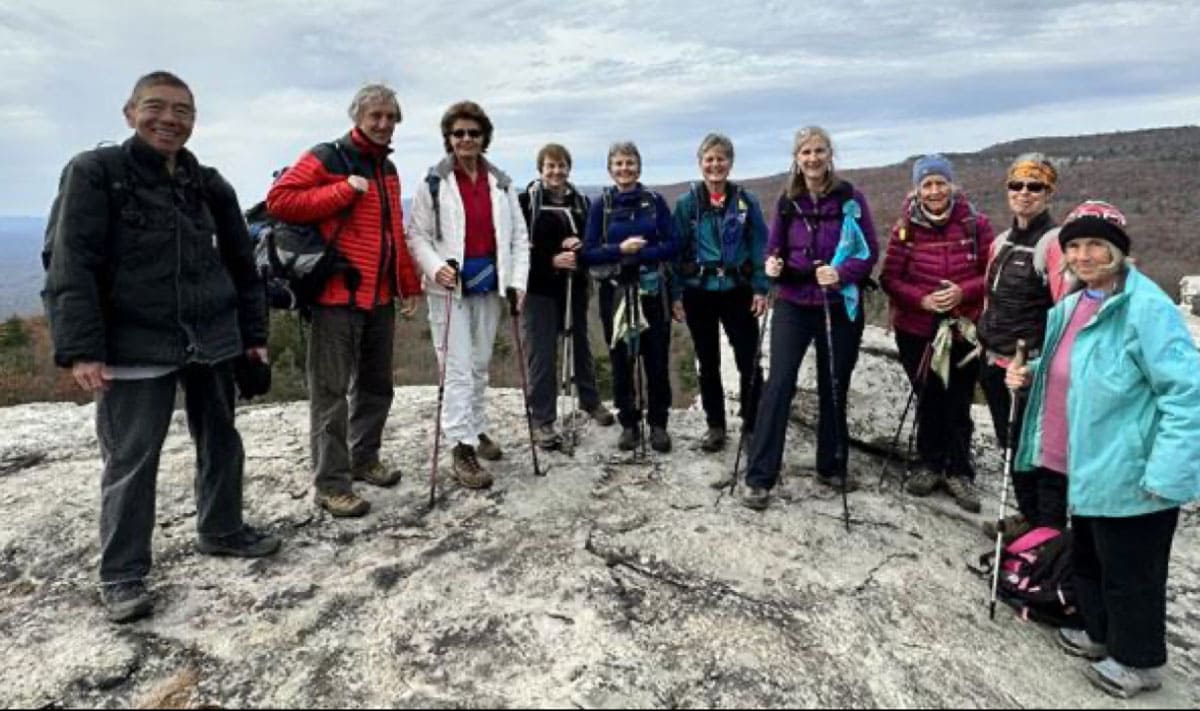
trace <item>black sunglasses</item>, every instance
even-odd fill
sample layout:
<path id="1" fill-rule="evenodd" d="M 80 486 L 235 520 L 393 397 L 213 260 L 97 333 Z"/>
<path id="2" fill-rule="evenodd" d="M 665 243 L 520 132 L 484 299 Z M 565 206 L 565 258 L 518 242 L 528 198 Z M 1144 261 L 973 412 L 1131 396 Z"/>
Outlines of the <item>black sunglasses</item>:
<path id="1" fill-rule="evenodd" d="M 461 139 L 468 136 L 473 139 L 478 139 L 483 136 L 483 131 L 480 129 L 456 129 L 450 132 L 450 135 L 456 138 Z"/>
<path id="2" fill-rule="evenodd" d="M 1024 182 L 1014 181 L 1007 183 L 1007 189 L 1012 192 L 1020 192 L 1024 189 L 1031 193 L 1036 194 L 1042 193 L 1048 186 L 1041 182 Z"/>

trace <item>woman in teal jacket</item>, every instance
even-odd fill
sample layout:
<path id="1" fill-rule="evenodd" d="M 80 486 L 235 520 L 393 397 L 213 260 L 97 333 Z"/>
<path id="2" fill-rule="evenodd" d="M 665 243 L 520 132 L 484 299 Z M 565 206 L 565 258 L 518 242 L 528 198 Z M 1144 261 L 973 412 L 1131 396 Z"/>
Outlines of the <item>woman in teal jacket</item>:
<path id="1" fill-rule="evenodd" d="M 1033 381 L 1016 470 L 1046 468 L 1068 474 L 1068 500 L 1074 534 L 1072 560 L 1078 605 L 1085 622 L 1085 630 L 1060 630 L 1059 644 L 1071 654 L 1097 660 L 1084 670 L 1091 682 L 1108 693 L 1126 698 L 1161 686 L 1161 670 L 1166 661 L 1165 615 L 1168 560 L 1181 506 L 1200 497 L 1200 357 L 1177 307 L 1162 290 L 1125 260 L 1130 246 L 1123 214 L 1107 203 L 1089 201 L 1074 209 L 1058 234 L 1067 268 L 1085 286 L 1050 310 L 1043 356 L 1028 368 L 1009 368 L 1006 382 L 1012 388 Z"/>
<path id="2" fill-rule="evenodd" d="M 726 418 L 724 392 L 721 376 L 720 330 L 722 326 L 732 347 L 740 379 L 739 413 L 743 432 L 752 432 L 763 380 L 755 358 L 759 334 L 758 320 L 766 311 L 769 285 L 764 266 L 767 226 L 756 194 L 729 180 L 735 153 L 730 138 L 711 132 L 702 141 L 696 154 L 703 179 L 677 200 L 673 215 L 680 244 L 674 267 L 679 278 L 672 281 L 672 301 L 678 318 L 680 305 L 692 337 L 699 366 L 699 383 L 708 429 L 700 445 L 705 452 L 718 452 L 726 444 Z"/>

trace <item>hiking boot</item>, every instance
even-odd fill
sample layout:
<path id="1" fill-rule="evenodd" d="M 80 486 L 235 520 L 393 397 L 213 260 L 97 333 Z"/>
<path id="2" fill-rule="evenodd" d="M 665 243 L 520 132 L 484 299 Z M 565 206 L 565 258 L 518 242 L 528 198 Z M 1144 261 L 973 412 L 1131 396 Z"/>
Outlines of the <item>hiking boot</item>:
<path id="1" fill-rule="evenodd" d="M 490 487 L 493 483 L 493 476 L 481 467 L 476 456 L 475 448 L 463 443 L 458 443 L 452 451 L 453 461 L 452 477 L 464 488 L 473 489 L 482 489 Z"/>
<path id="2" fill-rule="evenodd" d="M 120 624 L 134 621 L 150 615 L 153 610 L 153 598 L 142 580 L 130 581 L 103 585 L 101 589 L 101 601 L 106 610 L 107 619 L 111 622 Z"/>
<path id="3" fill-rule="evenodd" d="M 402 473 L 400 469 L 389 470 L 380 461 L 375 461 L 363 467 L 357 468 L 353 471 L 353 479 L 357 481 L 363 481 L 369 484 L 380 487 L 392 487 L 401 481 Z"/>
<path id="4" fill-rule="evenodd" d="M 584 412 L 594 420 L 599 425 L 603 427 L 611 426 L 616 422 L 615 418 L 609 410 L 601 404 L 597 404 L 595 407 L 590 409 L 584 408 Z"/>
<path id="5" fill-rule="evenodd" d="M 1129 699 L 1145 691 L 1155 691 L 1162 687 L 1162 667 L 1144 668 L 1135 668 L 1124 665 L 1109 657 L 1085 667 L 1083 673 L 1093 685 L 1111 695 L 1120 698 Z"/>
<path id="6" fill-rule="evenodd" d="M 553 425 L 547 424 L 534 429 L 533 435 L 535 444 L 540 448 L 544 450 L 553 450 L 559 448 L 562 444 L 562 438 L 559 433 L 555 431 Z"/>
<path id="7" fill-rule="evenodd" d="M 1013 540 L 1023 535 L 1033 528 L 1032 524 L 1020 513 L 1016 513 L 1001 520 L 999 527 L 1003 540 Z M 997 522 L 988 520 L 982 523 L 982 528 L 985 538 L 994 539 L 997 533 Z"/>
<path id="8" fill-rule="evenodd" d="M 361 517 L 370 511 L 370 503 L 352 491 L 344 493 L 338 492 L 323 493 L 318 491 L 315 497 L 315 503 L 336 518 Z"/>
<path id="9" fill-rule="evenodd" d="M 824 473 L 818 472 L 816 475 L 817 482 L 832 489 L 839 492 L 842 490 L 843 482 L 842 475 L 831 473 Z M 855 491 L 859 489 L 859 483 L 856 478 L 851 474 L 847 473 L 845 477 L 845 488 L 847 493 Z"/>
<path id="10" fill-rule="evenodd" d="M 981 504 L 972 481 L 962 476 L 953 476 L 945 479 L 944 485 L 948 493 L 953 497 L 960 508 L 971 513 L 979 513 L 981 509 Z"/>
<path id="11" fill-rule="evenodd" d="M 941 486 L 944 478 L 942 474 L 923 467 L 910 477 L 909 477 L 905 485 L 905 490 L 913 496 L 922 497 L 928 496 Z"/>
<path id="12" fill-rule="evenodd" d="M 500 459 L 503 455 L 501 448 L 485 434 L 478 434 L 479 443 L 476 451 L 479 457 L 489 461 L 495 461 Z"/>
<path id="13" fill-rule="evenodd" d="M 746 507 L 755 510 L 764 510 L 769 505 L 770 494 L 768 489 L 752 486 L 747 486 L 741 498 L 741 503 Z"/>
<path id="14" fill-rule="evenodd" d="M 656 451 L 662 453 L 669 453 L 672 448 L 672 441 L 666 427 L 658 427 L 652 426 L 650 436 L 650 445 Z"/>
<path id="15" fill-rule="evenodd" d="M 618 441 L 618 448 L 623 451 L 631 451 L 637 448 L 639 441 L 638 429 L 635 427 L 624 427 Z"/>
<path id="16" fill-rule="evenodd" d="M 724 449 L 726 442 L 726 430 L 722 427 L 709 427 L 700 444 L 700 448 L 706 452 L 717 452 Z"/>
<path id="17" fill-rule="evenodd" d="M 244 525 L 238 532 L 222 536 L 208 536 L 202 534 L 198 536 L 197 547 L 200 552 L 208 555 L 247 558 L 259 558 L 274 554 L 281 547 L 281 539 L 275 535 L 261 532 L 248 525 Z"/>
<path id="18" fill-rule="evenodd" d="M 1060 628 L 1056 640 L 1060 648 L 1070 655 L 1096 661 L 1104 659 L 1107 655 L 1106 645 L 1092 641 L 1086 630 L 1065 628 Z"/>

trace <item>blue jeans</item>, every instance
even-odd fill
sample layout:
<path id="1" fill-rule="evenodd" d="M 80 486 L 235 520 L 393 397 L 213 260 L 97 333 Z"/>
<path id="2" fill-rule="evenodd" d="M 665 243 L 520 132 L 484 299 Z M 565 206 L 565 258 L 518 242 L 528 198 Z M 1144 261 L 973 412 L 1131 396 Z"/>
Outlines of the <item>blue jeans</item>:
<path id="1" fill-rule="evenodd" d="M 817 454 L 817 470 L 821 475 L 838 476 L 845 471 L 848 452 L 848 431 L 846 423 L 846 397 L 852 372 L 856 364 L 864 327 L 864 317 L 861 309 L 857 320 L 851 322 L 841 302 L 830 303 L 833 359 L 838 387 L 835 413 L 824 309 L 820 307 L 801 306 L 777 298 L 771 324 L 769 375 L 761 397 L 753 440 L 750 445 L 746 481 L 747 486 L 771 489 L 779 479 L 787 431 L 799 368 L 810 343 L 816 342 L 819 407 Z"/>

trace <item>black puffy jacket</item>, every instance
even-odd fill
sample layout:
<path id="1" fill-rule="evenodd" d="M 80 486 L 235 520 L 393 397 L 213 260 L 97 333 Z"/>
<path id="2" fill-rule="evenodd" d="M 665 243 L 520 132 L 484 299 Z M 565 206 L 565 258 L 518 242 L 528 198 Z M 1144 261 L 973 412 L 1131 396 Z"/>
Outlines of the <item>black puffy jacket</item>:
<path id="1" fill-rule="evenodd" d="M 188 150 L 179 151 L 173 176 L 167 171 L 165 158 L 135 136 L 118 147 L 99 148 L 77 155 L 65 167 L 47 227 L 45 301 L 57 364 L 66 367 L 81 361 L 96 361 L 114 365 L 153 365 L 214 364 L 234 357 L 244 349 L 266 345 L 266 311 L 263 286 L 254 266 L 252 246 L 233 187 L 213 169 L 202 166 Z"/>

